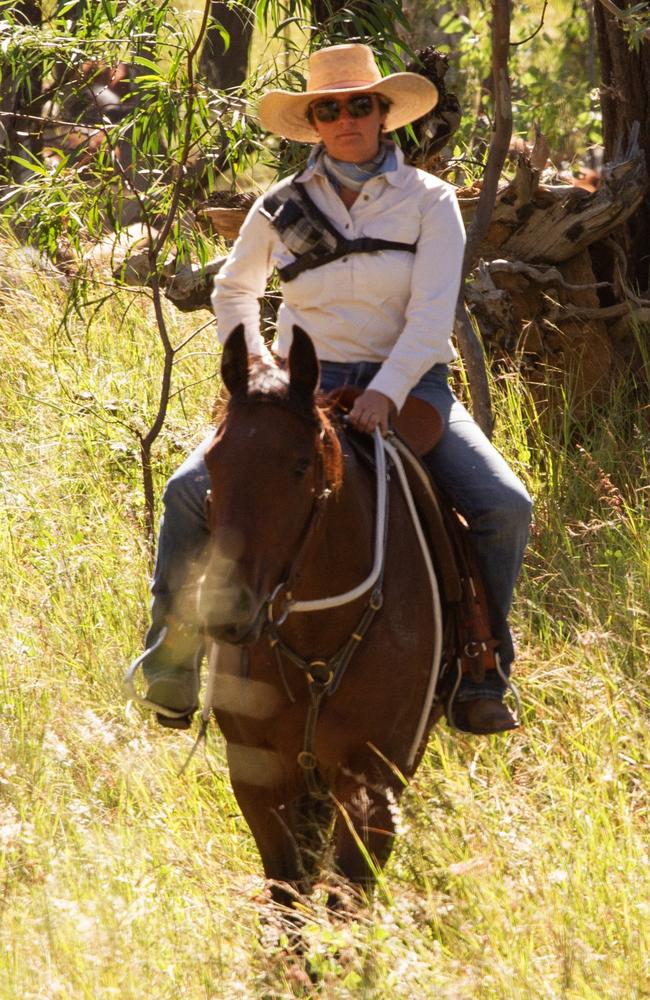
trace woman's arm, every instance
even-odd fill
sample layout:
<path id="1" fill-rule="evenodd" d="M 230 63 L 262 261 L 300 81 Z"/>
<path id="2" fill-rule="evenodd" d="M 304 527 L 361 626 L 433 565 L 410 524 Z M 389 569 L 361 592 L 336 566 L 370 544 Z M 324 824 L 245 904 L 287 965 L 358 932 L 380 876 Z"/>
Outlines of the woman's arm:
<path id="1" fill-rule="evenodd" d="M 430 367 L 441 360 L 448 360 L 453 353 L 450 343 L 460 282 L 465 240 L 464 227 L 453 188 L 447 184 L 426 189 L 420 235 L 414 260 L 411 278 L 411 293 L 405 312 L 404 327 L 388 357 L 375 377 L 370 383 L 368 389 L 381 393 L 393 401 L 398 410 L 402 407 L 408 393 Z"/>
<path id="2" fill-rule="evenodd" d="M 276 237 L 268 221 L 259 211 L 260 199 L 251 207 L 228 259 L 215 279 L 211 302 L 217 321 L 218 339 L 223 343 L 234 328 L 240 323 L 244 323 L 249 353 L 271 360 L 271 355 L 263 340 L 260 330 L 260 300 L 265 292 L 268 279 L 273 268 L 272 251 Z"/>

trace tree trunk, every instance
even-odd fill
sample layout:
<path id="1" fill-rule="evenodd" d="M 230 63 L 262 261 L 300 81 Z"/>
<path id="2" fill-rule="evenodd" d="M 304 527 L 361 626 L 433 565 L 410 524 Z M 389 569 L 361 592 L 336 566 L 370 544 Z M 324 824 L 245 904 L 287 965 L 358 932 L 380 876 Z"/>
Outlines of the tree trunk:
<path id="1" fill-rule="evenodd" d="M 16 180 L 21 180 L 24 174 L 24 168 L 7 163 L 7 157 L 28 151 L 35 155 L 40 150 L 39 129 L 28 116 L 31 114 L 40 115 L 42 79 L 42 74 L 39 69 L 33 69 L 29 75 L 29 79 L 17 84 L 10 73 L 3 72 L 0 88 L 0 111 L 10 114 L 0 119 L 0 173 L 12 175 Z M 40 0 L 24 0 L 13 5 L 12 12 L 18 22 L 38 27 L 42 22 L 42 9 Z M 0 14 L 0 20 L 4 19 L 4 15 Z"/>
<path id="2" fill-rule="evenodd" d="M 240 86 L 247 76 L 248 58 L 252 35 L 254 18 L 252 10 L 239 5 L 232 7 L 227 3 L 213 0 L 210 13 L 210 24 L 200 57 L 199 74 L 211 88 L 225 90 Z M 221 25 L 229 35 L 229 44 L 227 48 L 216 24 Z"/>
<path id="3" fill-rule="evenodd" d="M 601 98 L 605 152 L 605 160 L 620 159 L 620 151 L 626 147 L 633 126 L 637 123 L 639 131 L 638 142 L 645 158 L 646 171 L 650 176 L 650 41 L 642 41 L 637 52 L 630 49 L 621 21 L 595 0 L 595 18 L 602 77 Z M 628 275 L 631 282 L 643 290 L 650 288 L 650 194 L 647 190 L 640 206 L 622 229 L 623 240 L 629 263 Z M 617 6 L 626 10 L 634 5 L 633 0 L 617 0 Z"/>

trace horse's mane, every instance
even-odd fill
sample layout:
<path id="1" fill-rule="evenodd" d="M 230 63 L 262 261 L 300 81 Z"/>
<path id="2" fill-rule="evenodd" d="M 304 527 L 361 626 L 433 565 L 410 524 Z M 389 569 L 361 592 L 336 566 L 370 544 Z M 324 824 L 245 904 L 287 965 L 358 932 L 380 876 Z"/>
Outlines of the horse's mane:
<path id="1" fill-rule="evenodd" d="M 339 429 L 332 406 L 326 400 L 292 390 L 289 374 L 285 369 L 263 362 L 259 359 L 253 359 L 249 364 L 249 375 L 246 393 L 237 393 L 231 396 L 227 406 L 226 415 L 235 412 L 237 407 L 245 402 L 270 403 L 283 407 L 303 420 L 320 429 L 319 442 L 319 451 L 328 488 L 334 491 L 339 489 L 343 480 L 343 454 L 339 438 Z"/>

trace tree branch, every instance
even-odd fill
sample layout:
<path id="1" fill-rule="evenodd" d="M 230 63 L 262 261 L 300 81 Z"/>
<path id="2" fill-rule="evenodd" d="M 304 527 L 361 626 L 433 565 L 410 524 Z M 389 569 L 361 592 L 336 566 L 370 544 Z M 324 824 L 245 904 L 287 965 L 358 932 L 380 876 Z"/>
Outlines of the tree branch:
<path id="1" fill-rule="evenodd" d="M 144 221 L 150 235 L 149 247 L 150 283 L 159 337 L 164 350 L 163 370 L 157 411 L 148 431 L 140 436 L 140 449 L 145 501 L 145 530 L 151 553 L 153 554 L 155 501 L 151 457 L 151 448 L 164 426 L 170 397 L 174 359 L 176 352 L 171 342 L 163 313 L 161 284 L 157 269 L 158 259 L 176 218 L 184 177 L 184 169 L 189 156 L 192 139 L 192 117 L 196 92 L 194 73 L 194 61 L 207 29 L 211 0 L 205 0 L 201 27 L 195 42 L 187 55 L 188 96 L 183 143 L 177 167 L 169 209 L 156 239 L 152 238 L 150 219 L 145 215 Z"/>
<path id="2" fill-rule="evenodd" d="M 543 29 L 546 11 L 548 6 L 549 0 L 544 0 L 544 4 L 538 26 L 530 35 L 520 40 L 512 41 L 509 43 L 511 47 L 516 47 L 525 44 L 534 38 Z"/>
<path id="3" fill-rule="evenodd" d="M 492 0 L 492 69 L 495 108 L 494 127 L 480 196 L 474 217 L 469 228 L 463 266 L 464 278 L 471 271 L 479 245 L 484 238 L 489 226 L 495 202 L 499 180 L 508 150 L 512 132 L 512 115 L 510 85 L 508 70 L 510 15 L 509 0 Z"/>
<path id="4" fill-rule="evenodd" d="M 553 322 L 566 318 L 573 318 L 581 320 L 608 320 L 617 319 L 627 316 L 639 322 L 647 322 L 650 318 L 650 302 L 645 306 L 638 306 L 625 302 L 603 307 L 584 307 L 568 305 L 557 306 L 555 310 L 550 313 L 548 318 Z"/>
<path id="5" fill-rule="evenodd" d="M 188 100 L 186 110 L 185 131 L 181 156 L 176 167 L 177 174 L 171 202 L 167 217 L 161 228 L 157 239 L 152 249 L 152 264 L 164 245 L 173 225 L 181 196 L 183 175 L 191 149 L 192 114 L 196 93 L 196 86 L 194 72 L 194 60 L 204 39 L 207 29 L 211 5 L 211 0 L 205 0 L 202 21 L 197 37 L 193 46 L 189 51 L 187 56 Z"/>
<path id="6" fill-rule="evenodd" d="M 510 21 L 510 0 L 492 0 L 492 69 L 495 111 L 493 132 L 481 192 L 475 214 L 469 229 L 463 264 L 463 280 L 472 269 L 477 251 L 487 232 L 493 212 L 499 180 L 512 135 L 512 112 L 508 68 Z M 485 361 L 482 346 L 467 314 L 463 291 L 457 307 L 455 330 L 467 371 L 475 419 L 487 437 L 492 437 L 493 421 Z"/>
<path id="7" fill-rule="evenodd" d="M 487 263 L 481 263 L 480 268 L 485 270 L 491 275 L 492 273 L 523 274 L 538 284 L 558 286 L 571 291 L 580 291 L 605 287 L 611 287 L 612 283 L 608 281 L 602 281 L 585 284 L 572 284 L 567 281 L 556 267 L 540 268 L 522 261 L 512 261 L 496 259 Z"/>
<path id="8" fill-rule="evenodd" d="M 611 0 L 599 0 L 601 6 L 617 19 L 623 22 L 634 22 L 635 18 L 634 14 L 632 14 L 620 8 Z M 642 33 L 643 37 L 650 39 L 650 28 L 646 28 Z M 647 18 L 648 14 L 639 14 L 639 18 Z"/>

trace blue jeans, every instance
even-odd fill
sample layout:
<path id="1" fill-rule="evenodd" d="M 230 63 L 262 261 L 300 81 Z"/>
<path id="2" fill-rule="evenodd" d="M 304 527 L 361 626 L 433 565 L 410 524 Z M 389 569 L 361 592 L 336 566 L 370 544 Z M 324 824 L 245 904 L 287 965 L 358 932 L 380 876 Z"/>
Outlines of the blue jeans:
<path id="1" fill-rule="evenodd" d="M 426 372 L 411 393 L 435 406 L 443 418 L 444 430 L 440 442 L 422 459 L 441 490 L 467 521 L 473 551 L 492 603 L 492 629 L 499 646 L 502 669 L 507 677 L 515 654 L 507 619 L 528 536 L 532 500 L 521 483 L 450 390 L 447 365 L 437 365 Z M 203 457 L 213 432 L 192 453 L 167 483 L 152 590 L 152 624 L 146 639 L 147 649 L 153 645 L 170 614 L 183 621 L 188 620 L 184 594 L 190 601 L 208 539 L 204 510 L 205 497 L 210 484 Z M 347 363 L 321 362 L 321 388 L 326 392 L 345 384 L 366 387 L 381 366 L 375 362 Z M 504 682 L 491 670 L 480 685 L 464 676 L 457 700 L 502 696 Z M 198 638 L 194 663 L 201 658 Z M 142 666 L 146 677 L 148 664 L 146 657 Z"/>

